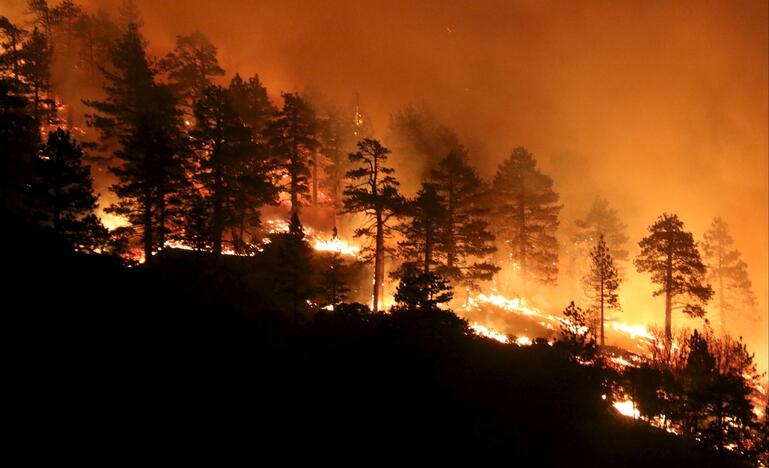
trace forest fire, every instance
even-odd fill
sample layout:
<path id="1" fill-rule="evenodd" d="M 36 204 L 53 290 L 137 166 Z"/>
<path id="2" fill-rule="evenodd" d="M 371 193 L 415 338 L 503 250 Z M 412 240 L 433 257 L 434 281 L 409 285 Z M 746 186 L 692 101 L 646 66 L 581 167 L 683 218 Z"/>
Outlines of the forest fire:
<path id="1" fill-rule="evenodd" d="M 626 459 L 662 466 L 769 466 L 769 262 L 769 125 L 769 7 L 766 2 L 650 5 L 621 2 L 452 2 L 438 8 L 430 2 L 339 3 L 226 0 L 179 3 L 142 0 L 30 0 L 0 3 L 0 151 L 10 299 L 28 305 L 10 315 L 36 319 L 31 341 L 39 340 L 41 323 L 56 331 L 42 343 L 24 343 L 23 349 L 39 349 L 44 361 L 72 350 L 63 362 L 96 363 L 81 375 L 95 376 L 129 363 L 140 385 L 188 371 L 221 391 L 199 397 L 202 407 L 233 403 L 227 414 L 271 414 L 252 418 L 288 442 L 288 452 L 322 453 L 344 439 L 370 457 L 398 433 L 397 448 L 466 451 L 471 464 L 611 465 Z M 193 386 L 179 378 L 179 399 Z"/>

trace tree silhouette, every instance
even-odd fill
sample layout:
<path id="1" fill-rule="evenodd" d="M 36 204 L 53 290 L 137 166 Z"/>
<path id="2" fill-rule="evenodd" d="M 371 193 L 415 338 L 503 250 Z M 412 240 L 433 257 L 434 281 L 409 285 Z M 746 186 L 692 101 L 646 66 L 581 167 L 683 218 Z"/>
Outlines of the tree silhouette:
<path id="1" fill-rule="evenodd" d="M 127 217 L 130 223 L 141 230 L 145 259 L 149 264 L 154 250 L 164 245 L 168 227 L 168 205 L 176 200 L 175 195 L 181 191 L 186 181 L 185 169 L 188 164 L 186 142 L 181 133 L 181 117 L 174 94 L 169 86 L 156 83 L 157 70 L 145 50 L 145 44 L 140 35 L 137 26 L 132 24 L 110 50 L 111 70 L 102 69 L 106 82 L 104 87 L 106 98 L 102 101 L 83 101 L 96 112 L 87 116 L 89 125 L 99 129 L 104 147 L 117 146 L 113 152 L 114 160 L 111 170 L 118 178 L 119 182 L 110 188 L 120 199 L 106 210 Z"/>
<path id="2" fill-rule="evenodd" d="M 55 106 L 51 96 L 50 77 L 50 70 L 53 52 L 49 44 L 48 38 L 39 30 L 35 28 L 23 45 L 21 54 L 23 58 L 20 70 L 24 80 L 30 91 L 33 105 L 33 114 L 36 120 L 42 125 L 47 125 L 55 116 Z"/>
<path id="3" fill-rule="evenodd" d="M 2 39 L 0 43 L 0 70 L 4 76 L 10 73 L 17 87 L 21 86 L 21 66 L 23 62 L 21 47 L 25 36 L 27 35 L 27 31 L 11 22 L 6 16 L 0 16 L 0 32 Z"/>
<path id="4" fill-rule="evenodd" d="M 438 310 L 439 305 L 450 301 L 454 297 L 449 281 L 437 273 L 421 271 L 413 266 L 405 267 L 394 297 L 396 304 L 393 309 L 401 311 L 429 311 Z"/>
<path id="5" fill-rule="evenodd" d="M 83 162 L 84 154 L 80 145 L 68 133 L 60 128 L 53 132 L 49 132 L 46 144 L 42 146 L 35 161 L 35 165 L 37 176 L 30 188 L 31 195 L 36 202 L 36 209 L 40 223 L 53 229 L 56 234 L 74 248 L 84 251 L 91 251 L 105 244 L 107 233 L 95 213 L 98 197 L 93 191 L 90 167 Z"/>
<path id="6" fill-rule="evenodd" d="M 592 335 L 591 325 L 587 313 L 577 306 L 572 302 L 564 309 L 563 313 L 565 320 L 560 324 L 561 334 L 567 342 L 574 343 L 580 346 L 584 346 L 589 342 Z"/>
<path id="7" fill-rule="evenodd" d="M 167 72 L 170 79 L 175 85 L 181 97 L 182 101 L 188 109 L 192 109 L 195 102 L 203 98 L 203 93 L 212 83 L 212 79 L 224 75 L 225 71 L 219 66 L 216 47 L 210 42 L 208 38 L 199 31 L 195 31 L 191 34 L 177 36 L 175 49 L 161 61 L 161 67 Z"/>
<path id="8" fill-rule="evenodd" d="M 33 162 L 36 151 L 39 145 L 40 134 L 38 124 L 30 110 L 30 104 L 15 79 L 11 78 L 0 77 L 0 152 L 1 156 L 0 161 L 0 188 L 3 196 L 2 203 L 3 213 L 25 211 L 27 202 L 23 196 L 26 188 L 33 174 Z"/>
<path id="9" fill-rule="evenodd" d="M 703 306 L 713 296 L 713 290 L 705 281 L 706 268 L 701 259 L 700 253 L 691 233 L 684 231 L 684 226 L 676 214 L 664 213 L 649 228 L 649 235 L 638 243 L 642 250 L 634 262 L 638 271 L 649 273 L 653 282 L 659 285 L 659 289 L 654 292 L 654 296 L 665 295 L 665 334 L 669 343 L 672 337 L 672 310 L 679 307 L 690 317 L 703 317 L 705 313 Z M 673 303 L 680 295 L 691 300 L 680 304 Z"/>
<path id="10" fill-rule="evenodd" d="M 408 220 L 397 227 L 404 240 L 398 243 L 399 256 L 403 262 L 399 270 L 417 269 L 427 274 L 439 263 L 433 254 L 446 242 L 444 227 L 447 214 L 444 200 L 438 195 L 434 184 L 423 183 L 422 188 L 414 199 L 409 201 L 404 208 L 403 213 Z M 397 270 L 394 275 L 399 276 L 402 272 Z"/>
<path id="11" fill-rule="evenodd" d="M 498 168 L 493 184 L 495 195 L 495 209 L 499 225 L 497 239 L 507 244 L 514 269 L 519 272 L 525 294 L 527 280 L 532 279 L 546 284 L 555 282 L 558 271 L 558 242 L 554 234 L 559 224 L 558 218 L 561 206 L 557 204 L 559 196 L 553 189 L 553 180 L 538 170 L 534 156 L 523 147 L 517 147 L 511 154 Z"/>
<path id="12" fill-rule="evenodd" d="M 385 241 L 389 236 L 391 228 L 389 224 L 390 219 L 402 210 L 403 199 L 398 190 L 399 183 L 394 176 L 394 169 L 384 166 L 390 151 L 378 141 L 366 138 L 358 143 L 358 151 L 349 155 L 349 159 L 353 166 L 345 175 L 349 182 L 344 191 L 344 207 L 346 213 L 363 213 L 366 217 L 362 226 L 355 231 L 355 237 L 367 237 L 370 242 L 365 251 L 367 261 L 374 260 L 373 302 L 372 309 L 374 313 L 378 312 L 383 288 L 384 272 L 384 263 L 386 247 Z"/>
<path id="13" fill-rule="evenodd" d="M 297 213 L 293 213 L 290 220 L 289 231 L 285 233 L 273 234 L 269 237 L 277 247 L 279 262 L 276 266 L 275 273 L 276 285 L 275 294 L 283 309 L 290 312 L 294 321 L 299 321 L 304 313 L 309 309 L 308 301 L 316 292 L 311 283 L 312 269 L 311 265 L 312 249 L 304 238 L 304 232 Z"/>
<path id="14" fill-rule="evenodd" d="M 318 146 L 317 133 L 317 120 L 313 109 L 298 95 L 290 93 L 282 93 L 284 104 L 282 109 L 268 125 L 266 131 L 273 156 L 277 158 L 277 163 L 289 180 L 287 185 L 291 204 L 291 213 L 298 213 L 302 204 L 306 202 L 309 192 L 308 182 L 313 155 Z"/>
<path id="15" fill-rule="evenodd" d="M 741 258 L 741 254 L 739 250 L 734 249 L 734 241 L 729 233 L 727 225 L 721 217 L 716 217 L 708 230 L 704 235 L 703 250 L 703 256 L 708 269 L 708 279 L 714 287 L 718 300 L 717 304 L 722 332 L 726 331 L 727 316 L 738 312 L 742 307 L 753 308 L 757 303 L 747 271 L 747 265 Z"/>
<path id="16" fill-rule="evenodd" d="M 252 129 L 246 125 L 237 110 L 230 90 L 219 86 L 210 86 L 203 91 L 202 98 L 196 102 L 194 112 L 196 123 L 191 135 L 199 152 L 199 170 L 195 177 L 202 190 L 197 191 L 210 198 L 211 216 L 211 243 L 215 254 L 220 255 L 222 251 L 222 240 L 225 229 L 233 228 L 233 243 L 237 250 L 243 252 L 247 250 L 244 235 L 247 223 L 252 226 L 259 226 L 259 207 L 274 199 L 275 192 L 268 175 L 270 169 L 264 149 L 255 141 Z M 195 205 L 200 209 L 200 202 Z"/>
<path id="17" fill-rule="evenodd" d="M 445 200 L 446 214 L 441 224 L 445 242 L 435 247 L 444 260 L 438 271 L 457 284 L 461 284 L 472 290 L 478 289 L 478 282 L 491 280 L 499 268 L 491 262 L 483 259 L 496 251 L 494 244 L 495 237 L 484 218 L 489 211 L 484 202 L 487 190 L 478 174 L 467 162 L 463 152 L 456 150 L 449 153 L 430 174 L 430 182 L 435 185 L 437 193 Z"/>
<path id="18" fill-rule="evenodd" d="M 82 7 L 76 4 L 71 0 L 64 0 L 50 10 L 51 19 L 54 26 L 61 27 L 63 31 L 65 51 L 69 55 L 73 54 L 75 34 L 74 31 L 76 22 L 83 13 Z"/>
<path id="19" fill-rule="evenodd" d="M 600 345 L 604 346 L 605 342 L 604 327 L 606 307 L 616 310 L 621 309 L 618 299 L 617 290 L 621 282 L 613 258 L 604 240 L 604 235 L 600 234 L 597 241 L 590 252 L 590 264 L 588 273 L 583 279 L 583 283 L 587 296 L 597 304 L 596 308 L 600 313 Z"/>

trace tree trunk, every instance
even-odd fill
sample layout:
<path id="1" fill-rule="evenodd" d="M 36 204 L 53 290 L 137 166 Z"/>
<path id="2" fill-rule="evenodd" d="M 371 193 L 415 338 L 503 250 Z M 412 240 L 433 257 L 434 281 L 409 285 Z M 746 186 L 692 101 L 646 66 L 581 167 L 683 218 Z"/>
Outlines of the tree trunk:
<path id="1" fill-rule="evenodd" d="M 222 177 L 220 164 L 215 159 L 214 164 L 214 208 L 213 231 L 213 248 L 214 254 L 218 256 L 221 255 L 222 249 L 222 233 L 223 229 L 222 210 Z M 213 156 L 218 159 L 217 155 Z"/>
<path id="2" fill-rule="evenodd" d="M 151 191 L 149 187 L 146 186 L 144 196 L 144 217 L 143 222 L 144 226 L 143 233 L 144 249 L 145 263 L 149 266 L 152 262 L 153 239 L 152 218 L 152 202 Z"/>
<path id="3" fill-rule="evenodd" d="M 312 194 L 313 206 L 318 206 L 318 152 L 314 150 L 313 155 L 312 182 Z"/>
<path id="4" fill-rule="evenodd" d="M 605 344 L 604 329 L 604 275 L 602 270 L 600 280 L 600 339 L 600 345 L 603 347 Z"/>
<path id="5" fill-rule="evenodd" d="M 447 267 L 449 272 L 452 272 L 455 262 L 455 240 L 456 236 L 454 230 L 454 194 L 453 173 L 449 171 L 449 176 L 447 208 L 447 225 L 450 231 L 448 234 L 447 255 Z"/>
<path id="6" fill-rule="evenodd" d="M 381 294 L 384 268 L 384 222 L 383 222 L 381 210 L 378 210 L 376 214 L 376 229 L 375 252 L 375 260 L 373 292 L 373 300 L 372 311 L 376 314 L 379 310 L 380 298 Z"/>
<path id="7" fill-rule="evenodd" d="M 665 295 L 665 337 L 668 344 L 672 343 L 672 271 L 673 267 L 672 264 L 673 258 L 671 241 L 668 241 L 668 246 L 666 270 Z"/>
<path id="8" fill-rule="evenodd" d="M 432 229 L 431 222 L 427 218 L 425 227 L 426 233 L 424 259 L 424 273 L 427 274 L 430 272 L 430 267 L 432 259 L 432 251 L 433 247 L 432 242 Z"/>

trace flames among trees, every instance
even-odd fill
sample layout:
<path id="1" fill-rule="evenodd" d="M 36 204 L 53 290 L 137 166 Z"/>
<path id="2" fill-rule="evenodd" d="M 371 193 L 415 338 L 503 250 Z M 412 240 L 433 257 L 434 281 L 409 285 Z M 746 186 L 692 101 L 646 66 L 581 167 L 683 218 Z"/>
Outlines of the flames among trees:
<path id="1" fill-rule="evenodd" d="M 135 5 L 125 2 L 120 25 L 103 13 L 88 13 L 69 0 L 52 8 L 43 0 L 28 2 L 34 25 L 30 32 L 1 17 L 2 49 L 0 67 L 0 150 L 4 155 L 2 180 L 5 210 L 30 219 L 75 250 L 112 255 L 141 247 L 148 271 L 163 250 L 192 249 L 195 261 L 219 267 L 242 260 L 234 278 L 270 291 L 271 306 L 291 317 L 293 325 L 311 322 L 328 310 L 364 328 L 383 321 L 387 261 L 396 286 L 391 327 L 446 329 L 463 347 L 475 339 L 464 321 L 449 311 L 492 283 L 503 268 L 512 269 L 520 283 L 519 294 L 527 297 L 527 284 L 555 284 L 562 252 L 556 234 L 561 223 L 561 198 L 550 175 L 541 170 L 533 154 L 522 146 L 512 150 L 489 183 L 478 174 L 457 135 L 424 108 L 406 107 L 390 121 L 391 141 L 378 139 L 356 100 L 355 113 L 346 113 L 317 95 L 283 92 L 281 106 L 275 106 L 258 74 L 246 79 L 236 73 L 226 86 L 215 46 L 200 32 L 177 37 L 175 49 L 159 60 L 149 53 Z M 721 217 L 714 220 L 701 249 L 676 214 L 663 214 L 649 229 L 634 264 L 659 287 L 654 295 L 665 295 L 665 351 L 652 350 L 649 364 L 625 374 L 641 415 L 650 420 L 663 414 L 670 426 L 720 447 L 738 446 L 739 453 L 752 453 L 757 426 L 749 396 L 755 369 L 743 343 L 696 332 L 675 343 L 671 312 L 679 307 L 689 316 L 703 318 L 715 284 L 722 330 L 737 310 L 755 303 L 746 267 Z M 598 197 L 568 240 L 577 245 L 575 258 L 588 265 L 583 284 L 592 307 L 584 310 L 572 302 L 565 311 L 557 354 L 563 349 L 581 365 L 594 366 L 603 358 L 589 336 L 600 327 L 600 346 L 605 348 L 604 324 L 606 309 L 620 310 L 621 263 L 629 259 L 627 226 L 608 202 Z M 82 145 L 73 138 L 72 117 L 58 115 L 62 102 L 50 72 L 57 60 L 103 85 L 103 95 L 86 98 L 88 126 L 98 133 L 99 143 Z M 334 246 L 323 260 L 302 220 L 325 217 L 334 225 L 331 244 L 342 242 L 336 224 L 349 224 L 366 245 L 355 259 Z M 109 231 L 99 221 L 90 163 L 97 153 L 117 180 L 110 189 L 117 198 L 105 211 L 124 217 L 130 226 Z M 281 196 L 288 202 L 287 229 L 265 227 L 263 211 L 281 212 Z M 421 189 L 411 198 L 402 193 L 401 181 L 416 178 Z M 363 305 L 347 303 L 371 288 L 372 317 Z M 416 154 L 428 162 L 419 173 L 407 164 Z M 592 312 L 600 315 L 599 327 L 590 322 Z M 685 354 L 675 356 L 677 346 L 686 346 Z M 372 264 L 373 276 L 359 264 Z M 547 340 L 534 341 L 534 346 L 548 346 Z M 325 194 L 334 214 L 323 205 Z M 453 295 L 460 286 L 468 295 Z"/>

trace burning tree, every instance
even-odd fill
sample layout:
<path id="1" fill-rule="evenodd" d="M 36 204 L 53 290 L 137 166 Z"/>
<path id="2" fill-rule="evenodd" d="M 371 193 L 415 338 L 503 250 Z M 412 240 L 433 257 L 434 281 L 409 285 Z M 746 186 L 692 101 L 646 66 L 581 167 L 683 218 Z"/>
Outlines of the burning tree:
<path id="1" fill-rule="evenodd" d="M 588 273 L 583 279 L 583 284 L 587 296 L 597 304 L 595 308 L 600 312 L 600 346 L 605 344 L 604 328 L 605 316 L 605 307 L 617 310 L 621 309 L 618 299 L 617 290 L 621 282 L 613 258 L 604 240 L 604 235 L 600 234 L 598 240 L 590 252 L 590 265 Z"/>
<path id="2" fill-rule="evenodd" d="M 500 164 L 493 182 L 495 207 L 499 225 L 497 238 L 507 244 L 514 269 L 519 271 L 525 295 L 526 279 L 533 279 L 543 283 L 555 283 L 558 271 L 558 242 L 554 234 L 559 224 L 559 215 L 561 207 L 558 203 L 560 197 L 553 189 L 553 182 L 550 177 L 540 172 L 532 154 L 521 146 L 512 151 L 511 155 Z"/>
<path id="3" fill-rule="evenodd" d="M 653 282 L 660 286 L 653 296 L 665 295 L 665 334 L 669 343 L 672 337 L 672 309 L 681 307 L 683 312 L 692 317 L 703 317 L 705 313 L 704 306 L 713 294 L 713 290 L 705 281 L 706 267 L 702 261 L 697 245 L 691 233 L 684 231 L 684 226 L 676 214 L 664 214 L 660 216 L 654 224 L 649 227 L 649 235 L 638 243 L 642 250 L 634 262 L 638 271 L 650 273 Z M 682 296 L 689 298 L 687 302 L 674 304 L 676 298 Z"/>
<path id="4" fill-rule="evenodd" d="M 463 284 L 472 290 L 478 288 L 478 282 L 490 280 L 499 268 L 489 261 L 480 260 L 496 251 L 494 234 L 490 231 L 488 222 L 483 219 L 490 210 L 484 206 L 483 199 L 488 192 L 483 181 L 472 167 L 467 163 L 465 154 L 459 151 L 453 151 L 439 163 L 437 169 L 431 170 L 430 179 L 440 197 L 442 197 L 445 205 L 445 215 L 440 222 L 444 242 L 436 246 L 442 261 L 438 271 L 457 284 Z"/>
<path id="5" fill-rule="evenodd" d="M 309 187 L 308 182 L 313 155 L 318 146 L 317 131 L 317 119 L 313 110 L 300 96 L 290 93 L 282 93 L 284 104 L 283 108 L 267 126 L 266 132 L 272 153 L 278 160 L 278 164 L 289 179 L 288 188 L 291 204 L 291 213 L 298 213 L 301 205 L 308 199 Z"/>
<path id="6" fill-rule="evenodd" d="M 90 166 L 83 164 L 84 154 L 82 148 L 75 140 L 71 139 L 70 134 L 59 128 L 54 132 L 50 132 L 46 143 L 42 147 L 35 160 L 36 176 L 30 188 L 30 194 L 36 202 L 35 210 L 41 223 L 51 228 L 57 236 L 63 239 L 74 248 L 85 251 L 92 251 L 106 242 L 107 233 L 95 213 L 98 197 L 93 190 Z"/>
<path id="7" fill-rule="evenodd" d="M 719 217 L 715 217 L 708 231 L 704 234 L 703 253 L 708 269 L 708 279 L 714 285 L 718 300 L 718 308 L 722 333 L 726 330 L 727 315 L 738 312 L 740 308 L 754 308 L 757 302 L 747 271 L 747 264 L 740 258 L 741 254 L 739 250 L 734 249 L 734 241 L 729 233 L 727 224 Z"/>
<path id="8" fill-rule="evenodd" d="M 168 204 L 175 201 L 175 196 L 186 181 L 185 173 L 186 159 L 185 141 L 181 132 L 181 117 L 174 94 L 170 87 L 156 82 L 157 69 L 146 53 L 145 45 L 136 25 L 131 24 L 121 38 L 115 42 L 110 52 L 111 70 L 104 68 L 106 100 L 100 101 L 83 101 L 96 112 L 88 117 L 88 123 L 99 130 L 105 147 L 118 143 L 111 170 L 120 181 L 110 188 L 120 199 L 106 210 L 126 217 L 132 225 L 141 229 L 145 259 L 149 263 L 155 248 L 163 247 L 168 226 Z"/>
<path id="9" fill-rule="evenodd" d="M 378 312 L 383 289 L 385 252 L 386 248 L 385 241 L 389 236 L 391 227 L 388 223 L 392 217 L 401 211 L 404 202 L 398 191 L 399 182 L 394 177 L 394 169 L 384 165 L 390 151 L 377 140 L 365 138 L 358 143 L 358 151 L 349 155 L 349 160 L 355 166 L 345 174 L 349 182 L 344 191 L 344 209 L 346 213 L 364 213 L 366 219 L 363 225 L 354 232 L 356 237 L 366 237 L 373 242 L 373 246 L 369 245 L 367 259 L 374 261 L 373 298 L 372 309 L 374 313 Z"/>

